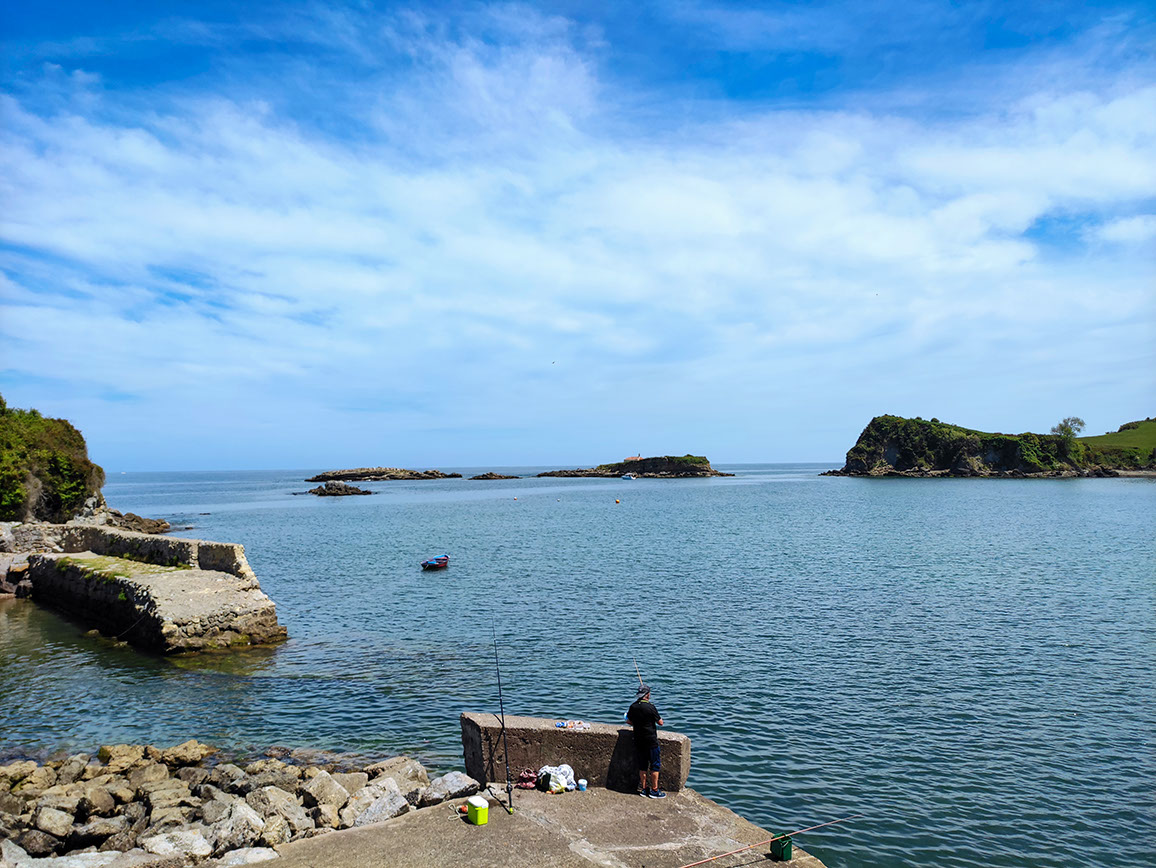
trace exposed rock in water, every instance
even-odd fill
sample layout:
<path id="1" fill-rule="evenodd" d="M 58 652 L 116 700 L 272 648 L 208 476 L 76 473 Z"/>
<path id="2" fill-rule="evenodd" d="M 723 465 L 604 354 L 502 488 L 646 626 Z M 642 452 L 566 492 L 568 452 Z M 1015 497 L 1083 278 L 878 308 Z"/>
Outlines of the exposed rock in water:
<path id="1" fill-rule="evenodd" d="M 333 496 L 370 495 L 374 493 L 373 492 L 340 482 L 334 481 L 327 481 L 323 485 L 309 490 L 309 494 L 325 497 Z"/>
<path id="2" fill-rule="evenodd" d="M 474 476 L 469 478 L 472 480 L 500 480 L 517 479 L 522 477 L 511 475 L 505 475 L 492 472 L 488 472 Z"/>
<path id="3" fill-rule="evenodd" d="M 462 478 L 461 473 L 451 473 L 447 474 L 437 470 L 418 471 L 399 468 L 381 467 L 374 467 L 330 471 L 305 479 L 308 482 L 349 481 L 383 481 L 406 480 L 422 480 Z"/>
<path id="4" fill-rule="evenodd" d="M 629 473 L 640 478 L 685 478 L 734 476 L 731 474 L 714 470 L 705 457 L 688 454 L 684 456 L 638 457 L 629 458 L 619 463 L 600 465 L 594 468 L 550 471 L 537 474 L 538 477 L 561 477 L 565 478 L 586 477 L 613 478 Z"/>

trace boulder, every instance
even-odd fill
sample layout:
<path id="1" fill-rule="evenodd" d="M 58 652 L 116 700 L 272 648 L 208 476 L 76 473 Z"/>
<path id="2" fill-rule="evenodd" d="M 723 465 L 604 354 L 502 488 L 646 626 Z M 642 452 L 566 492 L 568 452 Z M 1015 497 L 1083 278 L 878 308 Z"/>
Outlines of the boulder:
<path id="1" fill-rule="evenodd" d="M 338 828 L 340 824 L 340 819 L 339 808 L 329 804 L 319 804 L 312 810 L 312 816 L 315 822 L 318 827 L 334 829 Z"/>
<path id="2" fill-rule="evenodd" d="M 410 807 L 404 796 L 398 791 L 391 791 L 377 798 L 358 816 L 353 825 L 357 827 L 385 821 L 408 812 Z"/>
<path id="3" fill-rule="evenodd" d="M 137 834 L 130 829 L 124 832 L 118 833 L 108 838 L 99 848 L 100 852 L 113 851 L 117 851 L 124 852 L 132 850 L 136 847 Z"/>
<path id="4" fill-rule="evenodd" d="M 176 773 L 176 777 L 188 784 L 190 788 L 194 790 L 202 784 L 206 782 L 209 776 L 209 770 L 195 766 L 181 767 Z"/>
<path id="5" fill-rule="evenodd" d="M 244 769 L 247 778 L 234 782 L 231 791 L 243 795 L 253 790 L 268 786 L 273 786 L 291 793 L 296 793 L 300 785 L 301 771 L 299 767 L 286 764 L 276 759 L 265 759 L 252 763 Z"/>
<path id="6" fill-rule="evenodd" d="M 127 804 L 133 801 L 136 797 L 136 791 L 128 782 L 125 778 L 118 776 L 114 776 L 105 783 L 101 784 L 96 782 L 100 779 L 90 782 L 90 786 L 103 787 L 108 795 L 109 795 L 118 803 L 123 804 Z"/>
<path id="7" fill-rule="evenodd" d="M 210 771 L 207 782 L 225 791 L 229 791 L 235 782 L 246 777 L 244 770 L 230 763 L 225 763 L 217 766 Z"/>
<path id="8" fill-rule="evenodd" d="M 178 826 L 183 826 L 193 821 L 196 812 L 193 807 L 179 805 L 152 810 L 149 816 L 149 833 L 154 833 Z"/>
<path id="9" fill-rule="evenodd" d="M 234 868 L 245 865 L 254 864 L 279 858 L 279 854 L 273 849 L 261 847 L 239 849 L 228 853 L 216 862 L 216 868 Z"/>
<path id="10" fill-rule="evenodd" d="M 186 826 L 150 836 L 142 836 L 138 841 L 138 845 L 149 853 L 161 856 L 183 855 L 199 859 L 212 855 L 212 848 L 205 836 L 205 829 L 200 826 Z"/>
<path id="11" fill-rule="evenodd" d="M 366 768 L 366 772 L 374 782 L 386 777 L 393 779 L 411 804 L 416 804 L 421 790 L 429 784 L 429 778 L 426 769 L 417 761 L 405 756 L 401 756 L 377 763 Z"/>
<path id="12" fill-rule="evenodd" d="M 241 800 L 237 800 L 230 805 L 229 813 L 210 828 L 209 840 L 212 847 L 213 854 L 218 856 L 230 850 L 254 846 L 259 840 L 264 830 L 265 822 L 248 804 Z"/>
<path id="13" fill-rule="evenodd" d="M 177 768 L 196 765 L 211 755 L 217 752 L 217 749 L 191 738 L 184 743 L 159 751 L 158 756 L 159 760 L 170 767 Z M 156 748 L 150 748 L 151 752 Z"/>
<path id="14" fill-rule="evenodd" d="M 74 846 L 98 845 L 115 835 L 121 834 L 129 831 L 129 820 L 123 816 L 115 817 L 97 817 L 73 828 L 73 837 L 70 843 Z"/>
<path id="15" fill-rule="evenodd" d="M 108 816 L 117 806 L 117 801 L 106 787 L 98 786 L 94 784 L 86 784 L 81 791 L 79 811 L 85 816 Z M 126 801 L 132 798 L 132 792 L 129 788 Z"/>
<path id="16" fill-rule="evenodd" d="M 20 847 L 12 840 L 5 838 L 0 840 L 0 864 L 7 868 L 10 866 L 13 868 L 25 868 L 31 858 L 27 852 Z"/>
<path id="17" fill-rule="evenodd" d="M 226 817 L 230 812 L 232 803 L 238 799 L 221 793 L 221 796 L 207 800 L 202 804 L 201 813 L 203 821 L 208 825 L 214 825 Z"/>
<path id="18" fill-rule="evenodd" d="M 158 762 L 148 764 L 134 768 L 128 775 L 128 782 L 130 786 L 139 792 L 144 785 L 169 780 L 169 770 L 167 766 Z"/>
<path id="19" fill-rule="evenodd" d="M 373 783 L 353 794 L 339 813 L 341 827 L 346 828 L 352 827 L 374 802 L 383 797 L 391 795 L 396 795 L 405 800 L 396 782 L 389 778 L 382 778 L 379 783 Z"/>
<path id="20" fill-rule="evenodd" d="M 111 774 L 119 774 L 145 762 L 145 746 L 137 745 L 118 744 L 101 746 L 97 755 L 105 767 L 105 772 Z"/>
<path id="21" fill-rule="evenodd" d="M 313 821 L 292 795 L 276 787 L 270 786 L 251 791 L 246 797 L 246 801 L 265 821 L 277 815 L 287 821 L 291 831 L 295 835 L 315 827 Z"/>
<path id="22" fill-rule="evenodd" d="M 38 795 L 56 784 L 58 775 L 55 770 L 47 766 L 38 766 L 31 771 L 12 787 L 12 792 L 24 794 L 27 796 Z"/>
<path id="23" fill-rule="evenodd" d="M 369 781 L 369 775 L 364 772 L 353 772 L 345 773 L 336 772 L 332 773 L 332 779 L 350 793 L 358 791 L 368 785 Z"/>
<path id="24" fill-rule="evenodd" d="M 54 786 L 43 792 L 35 801 L 35 808 L 53 808 L 72 815 L 77 815 L 82 796 L 75 792 L 71 792 L 68 787 Z"/>
<path id="25" fill-rule="evenodd" d="M 423 807 L 438 804 L 449 799 L 453 799 L 465 797 L 475 794 L 482 788 L 479 782 L 463 773 L 455 771 L 434 779 L 429 786 L 422 791 L 419 800 L 419 805 Z"/>
<path id="26" fill-rule="evenodd" d="M 350 796 L 350 792 L 340 784 L 328 772 L 321 770 L 313 778 L 301 791 L 306 805 L 313 807 L 324 805 L 331 806 L 339 810 L 345 805 Z"/>
<path id="27" fill-rule="evenodd" d="M 59 852 L 63 849 L 64 843 L 61 839 L 38 829 L 28 829 L 17 838 L 16 844 L 33 857 L 48 856 Z"/>
<path id="28" fill-rule="evenodd" d="M 71 832 L 74 821 L 73 815 L 57 809 L 45 807 L 37 809 L 33 818 L 33 826 L 41 831 L 58 838 L 67 838 Z"/>
<path id="29" fill-rule="evenodd" d="M 90 757 L 86 754 L 79 754 L 67 758 L 61 765 L 58 771 L 58 783 L 67 785 L 80 780 L 88 764 Z"/>
<path id="30" fill-rule="evenodd" d="M 274 847 L 292 840 L 292 831 L 288 822 L 283 816 L 274 815 L 267 818 L 264 831 L 260 840 L 261 844 L 266 847 Z"/>

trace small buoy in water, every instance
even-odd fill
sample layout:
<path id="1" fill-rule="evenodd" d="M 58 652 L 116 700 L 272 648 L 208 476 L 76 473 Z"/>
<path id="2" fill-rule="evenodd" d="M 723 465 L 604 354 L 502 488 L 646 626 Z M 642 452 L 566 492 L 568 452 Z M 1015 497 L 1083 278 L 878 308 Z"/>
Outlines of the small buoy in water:
<path id="1" fill-rule="evenodd" d="M 518 498 L 516 496 L 512 499 L 517 500 Z"/>
<path id="2" fill-rule="evenodd" d="M 616 499 L 616 504 L 618 504 L 620 503 L 620 499 Z"/>

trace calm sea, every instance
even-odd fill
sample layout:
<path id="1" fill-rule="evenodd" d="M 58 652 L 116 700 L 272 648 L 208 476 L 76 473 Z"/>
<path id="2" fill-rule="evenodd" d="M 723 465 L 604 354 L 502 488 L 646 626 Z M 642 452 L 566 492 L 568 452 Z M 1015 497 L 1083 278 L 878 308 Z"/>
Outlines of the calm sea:
<path id="1" fill-rule="evenodd" d="M 866 818 L 798 839 L 830 866 L 1068 866 L 1090 860 L 1108 866 L 1156 865 L 1156 483 L 1148 480 L 997 481 L 820 479 L 822 465 L 732 466 L 736 478 L 680 481 L 566 479 L 368 483 L 376 497 L 323 499 L 298 495 L 309 472 L 143 473 L 112 476 L 104 491 L 113 507 L 190 526 L 182 535 L 240 543 L 293 638 L 276 649 L 182 660 L 157 659 L 83 635 L 82 629 L 21 601 L 0 606 L 0 749 L 6 755 L 88 750 L 107 742 L 175 743 L 193 737 L 242 752 L 283 744 L 379 755 L 411 753 L 439 770 L 462 767 L 458 712 L 496 711 L 495 632 L 507 712 L 616 723 L 634 695 L 636 658 L 668 726 L 694 740 L 690 785 L 772 831 L 799 828 L 857 812 Z M 419 561 L 447 552 L 453 560 L 447 572 L 421 573 Z"/>

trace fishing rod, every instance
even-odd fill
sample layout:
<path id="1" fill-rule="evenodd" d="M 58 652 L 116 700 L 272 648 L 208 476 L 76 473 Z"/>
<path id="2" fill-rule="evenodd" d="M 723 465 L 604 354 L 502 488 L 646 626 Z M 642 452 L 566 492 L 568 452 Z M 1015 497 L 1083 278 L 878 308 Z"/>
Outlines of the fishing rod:
<path id="1" fill-rule="evenodd" d="M 640 674 L 640 671 L 635 657 L 631 656 L 634 663 L 640 686 L 640 688 L 644 687 L 644 684 Z"/>
<path id="2" fill-rule="evenodd" d="M 814 830 L 865 816 L 861 814 L 857 814 L 787 833 L 781 834 L 757 843 L 725 853 L 681 866 L 679 868 L 692 868 L 732 855 L 779 840 Z"/>
<path id="3" fill-rule="evenodd" d="M 496 634 L 496 629 L 492 623 L 492 628 L 499 697 L 505 767 L 507 802 L 506 810 L 508 814 L 513 815 L 512 800 L 512 783 L 509 766 L 508 740 L 504 712 L 504 708 Z"/>

